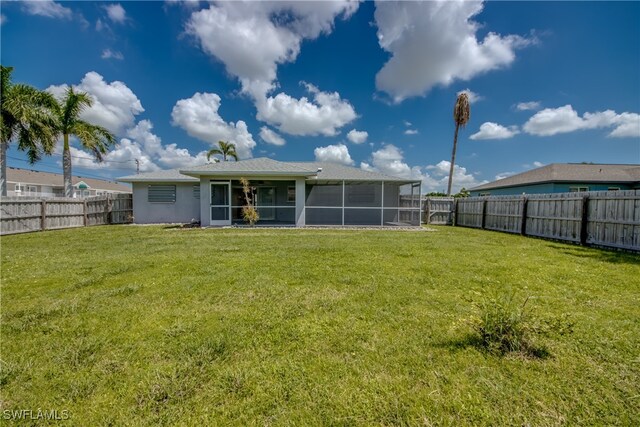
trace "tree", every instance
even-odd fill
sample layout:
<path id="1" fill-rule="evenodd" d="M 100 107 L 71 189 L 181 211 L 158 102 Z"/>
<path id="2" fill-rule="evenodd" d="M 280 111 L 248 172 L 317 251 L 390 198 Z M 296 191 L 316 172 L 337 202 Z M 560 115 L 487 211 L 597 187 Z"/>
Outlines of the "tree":
<path id="1" fill-rule="evenodd" d="M 69 136 L 75 136 L 79 141 L 82 148 L 90 152 L 99 163 L 103 160 L 103 156 L 111 145 L 115 144 L 115 137 L 106 128 L 80 120 L 79 116 L 84 109 L 91 106 L 93 102 L 91 98 L 87 93 L 81 92 L 75 92 L 73 88 L 69 87 L 66 92 L 65 97 L 60 102 L 57 109 L 58 119 L 58 134 L 63 136 L 63 169 L 65 197 L 73 197 L 72 174 L 72 165 L 69 140 Z"/>
<path id="2" fill-rule="evenodd" d="M 238 161 L 238 156 L 236 150 L 235 144 L 223 141 L 218 141 L 218 147 L 212 149 L 208 151 L 207 156 L 207 160 L 210 160 L 211 156 L 216 155 L 223 155 L 223 161 L 227 161 L 229 157 L 235 159 L 233 160 Z"/>
<path id="3" fill-rule="evenodd" d="M 55 99 L 51 94 L 36 89 L 30 86 L 22 84 L 12 84 L 11 79 L 13 67 L 0 66 L 1 82 L 1 111 L 0 126 L 1 130 L 0 151 L 0 195 L 7 196 L 6 173 L 7 164 L 6 159 L 7 149 L 11 141 L 17 140 L 19 150 L 27 152 L 28 159 L 31 164 L 37 162 L 43 154 L 48 155 L 52 154 L 56 143 L 56 120 L 55 111 L 57 104 Z"/>
<path id="4" fill-rule="evenodd" d="M 468 95 L 464 92 L 458 95 L 454 108 L 453 115 L 456 126 L 454 136 L 454 141 L 448 183 L 447 195 L 450 196 L 451 192 L 454 169 L 457 146 L 458 132 L 460 127 L 465 127 L 470 117 L 470 105 Z"/>

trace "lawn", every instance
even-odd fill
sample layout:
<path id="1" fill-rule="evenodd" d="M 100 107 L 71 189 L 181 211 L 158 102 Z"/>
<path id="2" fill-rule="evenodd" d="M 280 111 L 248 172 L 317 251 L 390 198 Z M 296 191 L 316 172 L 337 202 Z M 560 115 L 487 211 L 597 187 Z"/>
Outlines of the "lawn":
<path id="1" fill-rule="evenodd" d="M 2 237 L 1 246 L 2 290 L 1 371 L 1 410 L 67 410 L 70 425 L 636 425 L 640 417 L 640 256 L 585 248 L 518 236 L 460 228 L 438 227 L 432 232 L 362 230 L 174 229 L 161 227 L 107 226 Z M 541 336 L 538 342 L 548 350 L 547 358 L 494 355 L 474 345 L 459 320 L 474 314 L 474 300 L 501 293 L 525 301 L 530 314 L 546 320 L 568 315 L 574 332 Z"/>

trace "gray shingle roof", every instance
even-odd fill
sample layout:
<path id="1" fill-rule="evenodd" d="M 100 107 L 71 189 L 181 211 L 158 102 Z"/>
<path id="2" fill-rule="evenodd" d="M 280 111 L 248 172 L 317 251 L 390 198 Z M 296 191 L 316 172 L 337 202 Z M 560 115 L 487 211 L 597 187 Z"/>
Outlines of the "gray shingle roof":
<path id="1" fill-rule="evenodd" d="M 470 190 L 484 190 L 523 185 L 552 182 L 586 182 L 629 183 L 640 182 L 640 165 L 598 164 L 567 164 L 555 163 L 475 187 Z"/>
<path id="2" fill-rule="evenodd" d="M 236 176 L 277 175 L 305 177 L 325 181 L 340 181 L 344 180 L 357 181 L 378 181 L 413 182 L 420 181 L 391 176 L 354 167 L 325 162 L 282 162 L 267 158 L 256 158 L 236 162 L 232 161 L 208 164 L 194 167 L 145 173 L 119 178 L 119 181 L 130 182 L 169 182 L 174 181 L 197 182 L 200 175 L 211 176 Z"/>
<path id="3" fill-rule="evenodd" d="M 63 187 L 63 175 L 56 173 L 39 171 L 8 167 L 7 170 L 7 182 L 40 185 L 47 185 L 59 187 Z M 132 191 L 130 186 L 117 183 L 112 181 L 73 175 L 71 184 L 76 185 L 82 181 L 92 189 L 130 193 Z"/>
<path id="4" fill-rule="evenodd" d="M 327 162 L 290 162 L 290 163 L 315 170 L 322 169 L 317 175 L 317 180 L 341 180 L 364 181 L 392 181 L 409 182 L 418 181 L 383 174 L 358 168 Z"/>
<path id="5" fill-rule="evenodd" d="M 269 158 L 255 158 L 235 162 L 231 161 L 207 164 L 200 166 L 180 169 L 181 173 L 192 175 L 221 175 L 238 174 L 261 175 L 273 174 L 278 175 L 289 175 L 306 176 L 316 174 L 316 169 L 299 166 L 293 163 L 277 161 Z"/>
<path id="6" fill-rule="evenodd" d="M 127 182 L 199 182 L 199 179 L 194 177 L 181 174 L 178 169 L 172 169 L 170 170 L 164 170 L 144 173 L 118 178 L 118 181 Z"/>

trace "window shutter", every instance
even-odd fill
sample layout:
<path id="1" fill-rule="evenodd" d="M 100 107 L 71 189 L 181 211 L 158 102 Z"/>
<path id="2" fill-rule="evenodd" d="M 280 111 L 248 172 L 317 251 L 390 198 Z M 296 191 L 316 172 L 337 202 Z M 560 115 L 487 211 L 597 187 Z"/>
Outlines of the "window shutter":
<path id="1" fill-rule="evenodd" d="M 148 190 L 148 202 L 163 203 L 175 203 L 176 199 L 176 185 L 149 185 Z"/>

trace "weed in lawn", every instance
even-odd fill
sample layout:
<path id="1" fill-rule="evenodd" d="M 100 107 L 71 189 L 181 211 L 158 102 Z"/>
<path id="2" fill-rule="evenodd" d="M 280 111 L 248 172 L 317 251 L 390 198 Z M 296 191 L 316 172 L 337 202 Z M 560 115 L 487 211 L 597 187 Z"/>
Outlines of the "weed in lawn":
<path id="1" fill-rule="evenodd" d="M 516 300 L 514 293 L 506 295 L 485 297 L 474 303 L 478 313 L 460 321 L 469 326 L 473 332 L 457 343 L 461 346 L 468 345 L 479 347 L 493 354 L 502 355 L 515 354 L 527 357 L 546 358 L 550 356 L 548 349 L 538 341 L 540 336 L 562 335 L 573 332 L 573 324 L 568 314 L 545 319 L 536 318 L 527 307 L 530 297 L 525 298 L 522 303 Z"/>

